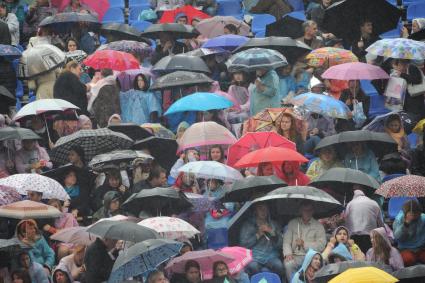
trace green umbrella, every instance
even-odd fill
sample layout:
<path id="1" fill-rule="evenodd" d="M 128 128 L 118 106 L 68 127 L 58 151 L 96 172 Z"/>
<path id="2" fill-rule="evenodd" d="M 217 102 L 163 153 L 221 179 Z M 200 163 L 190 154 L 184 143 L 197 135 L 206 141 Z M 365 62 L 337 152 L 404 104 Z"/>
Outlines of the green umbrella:
<path id="1" fill-rule="evenodd" d="M 41 137 L 39 136 L 31 130 L 30 129 L 15 127 L 5 127 L 0 129 L 0 141 L 11 140 L 15 139 L 20 140 L 28 140 L 41 139 Z"/>

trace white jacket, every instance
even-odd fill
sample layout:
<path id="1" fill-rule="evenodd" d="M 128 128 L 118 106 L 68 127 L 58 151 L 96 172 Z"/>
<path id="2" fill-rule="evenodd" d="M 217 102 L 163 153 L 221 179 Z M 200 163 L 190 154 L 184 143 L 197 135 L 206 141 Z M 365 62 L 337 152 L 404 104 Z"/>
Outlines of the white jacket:
<path id="1" fill-rule="evenodd" d="M 11 36 L 11 44 L 15 46 L 17 46 L 19 43 L 20 38 L 19 27 L 19 22 L 15 14 L 11 13 L 9 13 L 5 16 L 7 17 L 1 17 L 0 20 L 4 21 L 7 25 L 8 25 Z"/>

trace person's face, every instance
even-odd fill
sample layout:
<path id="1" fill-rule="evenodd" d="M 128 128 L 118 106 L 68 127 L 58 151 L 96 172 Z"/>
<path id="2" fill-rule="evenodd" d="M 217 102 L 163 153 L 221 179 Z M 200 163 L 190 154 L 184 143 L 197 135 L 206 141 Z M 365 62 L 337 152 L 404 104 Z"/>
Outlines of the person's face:
<path id="1" fill-rule="evenodd" d="M 77 50 L 77 45 L 75 41 L 71 40 L 68 42 L 68 43 L 67 47 L 70 52 Z"/>
<path id="2" fill-rule="evenodd" d="M 114 200 L 112 201 L 111 201 L 110 205 L 109 210 L 113 212 L 118 210 L 120 206 L 120 204 L 119 200 Z"/>
<path id="3" fill-rule="evenodd" d="M 199 269 L 195 267 L 191 267 L 186 273 L 186 278 L 189 282 L 194 283 L 200 282 L 200 271 Z"/>
<path id="4" fill-rule="evenodd" d="M 334 160 L 335 154 L 333 150 L 329 149 L 324 149 L 320 151 L 320 159 L 321 159 L 325 162 L 329 162 L 333 160 Z"/>
<path id="5" fill-rule="evenodd" d="M 373 24 L 370 22 L 365 22 L 361 27 L 361 32 L 365 34 L 372 34 L 373 30 Z"/>
<path id="6" fill-rule="evenodd" d="M 15 274 L 13 276 L 13 283 L 24 283 L 23 279 L 19 278 L 19 276 Z"/>
<path id="7" fill-rule="evenodd" d="M 78 77 L 80 77 L 82 73 L 82 70 L 80 65 L 78 65 L 74 68 L 70 68 L 70 71 Z"/>
<path id="8" fill-rule="evenodd" d="M 316 36 L 317 35 L 318 29 L 317 24 L 313 24 L 306 28 L 306 32 L 305 30 L 306 35 L 312 36 Z"/>
<path id="9" fill-rule="evenodd" d="M 212 148 L 211 151 L 211 158 L 213 161 L 217 161 L 221 160 L 222 156 L 221 155 L 221 150 L 218 148 Z"/>
<path id="10" fill-rule="evenodd" d="M 42 194 L 38 193 L 39 192 L 28 191 L 27 196 L 28 194 L 28 199 L 32 201 L 39 202 L 42 200 Z"/>
<path id="11" fill-rule="evenodd" d="M 231 32 L 228 28 L 224 28 L 223 31 L 224 35 L 233 34 Z"/>
<path id="12" fill-rule="evenodd" d="M 187 17 L 180 17 L 179 19 L 178 17 L 177 23 L 181 24 L 186 25 L 188 20 Z"/>
<path id="13" fill-rule="evenodd" d="M 324 7 L 326 7 L 330 6 L 330 5 L 332 1 L 333 0 L 322 0 L 322 3 Z"/>
<path id="14" fill-rule="evenodd" d="M 302 219 L 307 222 L 308 221 L 312 218 L 313 214 L 314 211 L 313 206 L 309 205 L 305 206 L 302 206 L 300 210 Z"/>
<path id="15" fill-rule="evenodd" d="M 346 230 L 344 229 L 340 229 L 336 235 L 335 236 L 336 239 L 338 243 L 345 243 L 343 244 L 347 243 L 348 239 L 348 235 Z"/>
<path id="16" fill-rule="evenodd" d="M 220 277 L 226 276 L 228 273 L 228 269 L 226 265 L 224 264 L 218 264 L 215 271 L 217 276 Z"/>
<path id="17" fill-rule="evenodd" d="M 137 79 L 137 84 L 139 88 L 140 89 L 144 89 L 145 87 L 145 82 L 143 78 L 144 77 L 139 76 Z"/>
<path id="18" fill-rule="evenodd" d="M 268 215 L 268 211 L 266 206 L 264 205 L 257 205 L 255 209 L 256 216 L 260 219 L 266 219 Z"/>
<path id="19" fill-rule="evenodd" d="M 180 251 L 180 255 L 182 255 L 190 251 L 192 251 L 191 247 L 189 245 L 185 245 Z"/>
<path id="20" fill-rule="evenodd" d="M 68 173 L 65 178 L 64 182 L 66 186 L 72 186 L 76 184 L 77 182 L 77 178 L 75 172 L 72 172 L 72 171 Z"/>
<path id="21" fill-rule="evenodd" d="M 57 271 L 55 274 L 55 278 L 57 283 L 66 283 L 67 281 L 66 274 L 65 276 L 64 272 L 60 271 Z"/>
<path id="22" fill-rule="evenodd" d="M 287 174 L 292 174 L 294 172 L 294 168 L 293 164 L 289 162 L 286 162 L 283 164 L 282 171 Z"/>
<path id="23" fill-rule="evenodd" d="M 238 82 L 242 82 L 244 78 L 243 79 L 243 74 L 241 73 L 234 73 L 233 75 L 233 79 Z"/>
<path id="24" fill-rule="evenodd" d="M 292 69 L 293 68 L 289 65 L 286 66 L 281 68 L 281 74 L 282 76 L 286 76 L 290 75 Z"/>
<path id="25" fill-rule="evenodd" d="M 35 141 L 33 140 L 22 140 L 22 144 L 23 148 L 27 151 L 34 150 L 35 146 Z"/>
<path id="26" fill-rule="evenodd" d="M 285 131 L 289 131 L 291 127 L 292 121 L 290 117 L 284 116 L 283 116 L 280 123 L 281 130 L 285 132 Z"/>
<path id="27" fill-rule="evenodd" d="M 114 188 L 116 188 L 120 185 L 120 181 L 119 179 L 114 177 L 110 177 L 109 180 L 109 185 Z"/>
<path id="28" fill-rule="evenodd" d="M 6 16 L 7 10 L 6 12 L 6 7 L 4 7 L 0 6 L 0 16 Z"/>
<path id="29" fill-rule="evenodd" d="M 199 161 L 200 157 L 199 158 L 199 153 L 195 150 L 191 150 L 188 152 L 188 156 L 192 156 L 196 161 Z"/>
<path id="30" fill-rule="evenodd" d="M 162 172 L 158 178 L 156 178 L 152 179 L 154 187 L 162 187 L 167 185 L 167 178 L 166 173 L 164 173 Z"/>
<path id="31" fill-rule="evenodd" d="M 22 256 L 21 254 L 20 261 L 21 265 L 26 269 L 30 268 L 31 262 L 30 258 L 28 254 L 23 254 Z"/>
<path id="32" fill-rule="evenodd" d="M 318 254 L 316 254 L 313 258 L 311 262 L 311 267 L 315 270 L 319 270 L 321 267 L 321 256 Z"/>
<path id="33" fill-rule="evenodd" d="M 389 130 L 394 133 L 398 133 L 401 129 L 401 124 L 399 120 L 394 120 L 392 121 L 388 124 L 388 126 Z"/>
<path id="34" fill-rule="evenodd" d="M 81 161 L 80 156 L 73 150 L 71 150 L 68 155 L 68 159 L 70 163 L 74 164 Z"/>
<path id="35" fill-rule="evenodd" d="M 417 22 L 418 21 L 413 21 L 412 24 L 412 32 L 415 33 L 420 31 L 420 28 Z"/>
<path id="36" fill-rule="evenodd" d="M 196 27 L 199 23 L 200 21 L 197 19 L 193 19 L 191 24 L 192 24 L 193 27 Z"/>
<path id="37" fill-rule="evenodd" d="M 402 73 L 407 73 L 408 68 L 409 64 L 410 63 L 406 60 L 407 61 L 402 60 L 400 61 L 396 62 L 398 63 L 393 63 L 393 68 L 399 72 Z"/>
<path id="38" fill-rule="evenodd" d="M 351 143 L 352 152 L 357 156 L 361 156 L 359 155 L 363 154 L 363 147 L 361 143 Z"/>
<path id="39" fill-rule="evenodd" d="M 159 274 L 161 275 L 158 275 L 154 282 L 155 283 L 168 283 L 168 279 L 165 277 L 163 273 Z"/>
<path id="40" fill-rule="evenodd" d="M 108 251 L 109 250 L 110 250 L 115 247 L 118 241 L 119 240 L 105 238 L 104 240 L 103 238 L 103 241 Z"/>
<path id="41" fill-rule="evenodd" d="M 267 163 L 263 165 L 262 166 L 262 172 L 263 176 L 270 176 L 274 174 L 273 165 L 271 163 Z"/>

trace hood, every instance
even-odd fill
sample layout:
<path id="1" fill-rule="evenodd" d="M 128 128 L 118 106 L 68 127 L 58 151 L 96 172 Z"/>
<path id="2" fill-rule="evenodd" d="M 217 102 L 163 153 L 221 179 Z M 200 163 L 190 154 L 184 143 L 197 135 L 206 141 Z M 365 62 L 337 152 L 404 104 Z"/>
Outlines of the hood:
<path id="1" fill-rule="evenodd" d="M 391 247 L 392 247 L 392 245 L 390 239 L 388 238 L 386 229 L 383 227 L 378 227 L 380 228 L 376 228 L 372 230 L 372 231 L 376 232 L 381 235 L 387 244 Z"/>
<path id="2" fill-rule="evenodd" d="M 19 227 L 26 224 L 27 223 L 31 223 L 36 227 L 36 231 L 39 236 L 40 234 L 40 230 L 39 232 L 38 226 L 36 221 L 32 219 L 27 219 L 19 221 L 15 228 L 15 237 L 19 239 L 20 240 L 22 240 L 22 235 L 21 237 L 18 233 Z"/>
<path id="3" fill-rule="evenodd" d="M 74 282 L 74 281 L 71 274 L 66 267 L 59 264 L 55 269 L 53 273 L 52 278 L 53 283 L 57 283 L 55 276 L 57 272 L 61 271 L 66 274 L 67 278 L 68 278 L 68 282 Z"/>
<path id="4" fill-rule="evenodd" d="M 362 192 L 364 191 L 359 190 L 355 190 L 354 193 L 353 199 L 354 199 L 361 196 L 365 196 L 366 195 Z"/>
<path id="5" fill-rule="evenodd" d="M 346 230 L 348 238 L 350 238 L 350 232 L 348 228 L 344 226 L 340 226 L 336 228 L 333 232 L 332 236 L 335 237 L 336 237 L 336 234 L 342 229 Z"/>
<path id="6" fill-rule="evenodd" d="M 105 193 L 103 200 L 103 205 L 106 210 L 109 210 L 109 207 L 112 201 L 116 199 L 121 199 L 121 198 L 120 194 L 116 191 L 107 191 L 109 192 Z"/>
<path id="7" fill-rule="evenodd" d="M 119 119 L 120 122 L 122 120 L 120 115 L 118 114 L 114 114 L 110 116 L 108 120 L 108 126 L 111 125 L 111 122 L 113 118 L 115 118 Z"/>
<path id="8" fill-rule="evenodd" d="M 303 262 L 301 267 L 299 271 L 301 272 L 305 272 L 310 264 L 313 258 L 316 254 L 319 254 L 320 256 L 320 253 L 312 249 L 309 249 L 306 254 Z"/>
<path id="9" fill-rule="evenodd" d="M 415 20 L 420 29 L 421 30 L 425 29 L 425 18 L 415 18 L 417 19 L 413 19 L 414 22 Z"/>
<path id="10" fill-rule="evenodd" d="M 333 255 L 337 255 L 344 258 L 346 260 L 353 260 L 352 256 L 350 252 L 347 247 L 343 244 L 338 244 L 338 246 L 333 249 L 330 256 Z"/>

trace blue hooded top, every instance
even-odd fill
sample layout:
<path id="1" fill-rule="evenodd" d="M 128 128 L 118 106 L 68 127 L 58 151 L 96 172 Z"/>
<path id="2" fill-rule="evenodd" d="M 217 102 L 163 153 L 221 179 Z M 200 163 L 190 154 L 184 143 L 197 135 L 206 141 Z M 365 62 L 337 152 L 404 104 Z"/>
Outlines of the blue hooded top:
<path id="1" fill-rule="evenodd" d="M 350 252 L 347 247 L 343 244 L 338 244 L 332 251 L 330 255 L 330 257 L 333 253 L 335 256 L 335 254 L 345 258 L 347 260 L 353 260 L 352 256 Z"/>
<path id="2" fill-rule="evenodd" d="M 291 283 L 305 283 L 301 277 L 300 279 L 300 275 L 305 273 L 305 272 L 310 265 L 313 258 L 316 254 L 319 254 L 320 256 L 320 253 L 312 249 L 308 249 L 307 253 L 304 258 L 304 260 L 300 269 L 296 272 L 292 278 Z"/>

